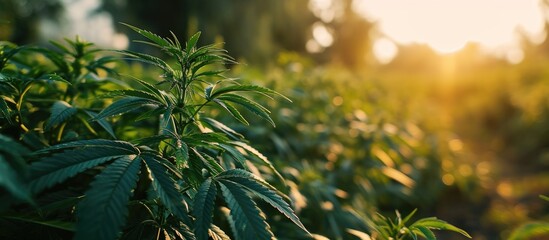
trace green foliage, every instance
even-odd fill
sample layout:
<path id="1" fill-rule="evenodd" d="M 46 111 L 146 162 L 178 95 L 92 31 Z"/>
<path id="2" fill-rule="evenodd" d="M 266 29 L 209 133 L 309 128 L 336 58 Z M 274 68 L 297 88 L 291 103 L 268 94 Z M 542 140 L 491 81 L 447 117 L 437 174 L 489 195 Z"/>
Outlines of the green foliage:
<path id="1" fill-rule="evenodd" d="M 66 39 L 67 46 L 53 41 L 54 50 L 34 47 L 18 47 L 8 43 L 2 43 L 0 81 L 2 122 L 0 129 L 11 137 L 0 135 L 0 174 L 0 185 L 11 194 L 3 202 L 0 215 L 2 238 L 11 237 L 19 228 L 7 229 L 17 222 L 25 222 L 21 227 L 45 228 L 53 238 L 96 239 L 164 239 L 230 239 L 221 226 L 231 225 L 232 237 L 239 239 L 271 239 L 275 235 L 257 201 L 266 202 L 292 222 L 304 237 L 309 234 L 291 207 L 289 198 L 265 181 L 259 175 L 282 177 L 268 159 L 247 143 L 243 136 L 204 110 L 221 105 L 243 123 L 249 122 L 241 111 L 245 108 L 275 126 L 268 109 L 246 94 L 253 94 L 270 98 L 275 96 L 286 97 L 267 88 L 239 83 L 238 79 L 224 78 L 222 65 L 236 62 L 224 50 L 211 45 L 200 47 L 196 45 L 201 33 L 194 34 L 183 46 L 173 33 L 171 38 L 163 38 L 144 30 L 126 25 L 150 41 L 139 41 L 160 49 L 169 57 L 169 61 L 147 54 L 130 51 L 118 51 L 130 59 L 150 64 L 162 70 L 162 79 L 155 83 L 133 77 L 130 85 L 111 78 L 120 76 L 112 69 L 116 57 L 98 55 L 102 52 L 78 38 L 74 41 Z M 126 129 L 134 129 L 142 133 L 136 136 L 128 133 Z M 259 167 L 267 167 L 265 172 L 249 172 Z M 230 212 L 225 220 L 218 219 L 225 210 Z M 9 206 L 18 206 L 12 210 L 4 212 Z M 224 199 L 226 204 L 215 200 L 219 197 Z"/>
<path id="2" fill-rule="evenodd" d="M 540 237 L 545 236 L 546 238 L 549 234 L 549 223 L 545 222 L 528 222 L 530 223 L 526 223 L 515 229 L 513 231 L 508 239 L 510 240 L 529 239 L 535 239 L 535 237 Z"/>
<path id="3" fill-rule="evenodd" d="M 111 164 L 100 174 L 96 178 L 92 183 L 90 189 L 85 193 L 86 197 L 78 205 L 78 215 L 79 220 L 76 230 L 75 239 L 115 239 L 118 237 L 120 230 L 124 225 L 128 214 L 127 203 L 137 182 L 137 178 L 140 167 L 140 161 L 135 159 L 135 156 L 126 156 L 118 159 Z"/>
<path id="4" fill-rule="evenodd" d="M 4 42 L 0 44 L 3 64 L 1 69 L 0 90 L 2 97 L 0 104 L 3 121 L 1 127 L 14 138 L 18 138 L 23 134 L 30 138 L 37 140 L 30 148 L 38 149 L 50 144 L 55 144 L 69 139 L 76 140 L 79 135 L 100 137 L 104 135 L 95 130 L 96 126 L 88 122 L 90 115 L 95 114 L 96 108 L 104 106 L 104 101 L 93 96 L 118 85 L 109 79 L 106 74 L 113 72 L 111 68 L 114 60 L 113 56 L 96 56 L 100 50 L 93 48 L 93 44 L 77 39 L 74 41 L 66 39 L 68 46 L 52 41 L 53 49 L 33 47 L 16 47 L 12 44 Z M 108 123 L 102 121 L 100 126 L 106 129 L 113 129 Z M 112 131 L 106 131 L 112 136 Z"/>
<path id="5" fill-rule="evenodd" d="M 419 237 L 431 240 L 437 239 L 432 231 L 433 230 L 444 230 L 453 231 L 461 234 L 466 237 L 471 238 L 469 234 L 463 230 L 456 227 L 446 222 L 434 217 L 420 219 L 411 224 L 407 224 L 415 213 L 416 209 L 410 213 L 410 214 L 403 218 L 397 210 L 395 220 L 379 215 L 379 218 L 374 220 L 372 228 L 374 229 L 374 233 L 372 233 L 373 238 L 390 239 L 412 239 L 417 240 Z"/>
<path id="6" fill-rule="evenodd" d="M 392 124 L 386 119 L 369 119 L 361 106 L 335 106 L 332 93 L 353 96 L 361 93 L 337 87 L 326 73 L 311 71 L 300 76 L 291 72 L 281 74 L 266 85 L 284 84 L 298 108 L 308 110 L 301 113 L 288 98 L 268 87 L 257 86 L 224 74 L 239 74 L 237 64 L 224 50 L 213 45 L 197 46 L 201 33 L 194 34 L 186 43 L 181 43 L 173 33 L 169 39 L 130 25 L 125 25 L 147 39 L 139 42 L 161 50 L 161 56 L 126 50 L 114 52 L 131 61 L 145 64 L 146 76 L 126 76 L 116 72 L 128 66 L 111 55 L 78 38 L 61 43 L 52 42 L 53 48 L 21 47 L 2 42 L 0 77 L 1 109 L 0 136 L 0 186 L 8 192 L 0 208 L 0 238 L 17 238 L 23 229 L 37 229 L 28 233 L 46 232 L 53 239 L 271 239 L 278 238 L 301 239 L 326 236 L 333 239 L 346 239 L 354 236 L 403 237 L 435 239 L 431 229 L 455 231 L 467 236 L 466 232 L 436 218 L 425 218 L 408 225 L 411 216 L 393 221 L 371 214 L 383 205 L 395 206 L 420 203 L 440 188 L 440 183 L 432 180 L 440 177 L 437 146 L 431 146 L 416 125 L 410 122 Z M 232 73 L 224 68 L 226 64 L 237 66 Z M 414 167 L 422 160 L 424 167 Z M 284 101 L 271 101 L 276 97 Z"/>
<path id="7" fill-rule="evenodd" d="M 4 187 L 10 194 L 17 199 L 32 203 L 31 195 L 27 183 L 26 183 L 28 175 L 28 168 L 25 159 L 29 150 L 14 140 L 3 135 L 0 135 L 0 186 Z M 4 209 L 4 204 L 0 204 L 0 210 Z"/>
<path id="8" fill-rule="evenodd" d="M 208 233 L 212 220 L 213 213 L 216 194 L 217 189 L 213 183 L 211 178 L 210 178 L 203 182 L 199 189 L 195 199 L 193 210 L 194 215 L 198 218 L 195 227 L 195 235 L 197 239 L 208 239 Z"/>
<path id="9" fill-rule="evenodd" d="M 238 239 L 273 239 L 274 236 L 270 229 L 270 227 L 267 223 L 265 217 L 250 196 L 248 196 L 244 190 L 233 184 L 225 182 L 219 184 L 226 202 L 230 210 L 230 221 L 233 232 L 235 232 Z"/>
<path id="10" fill-rule="evenodd" d="M 268 79 L 264 85 L 278 89 L 286 89 L 284 93 L 292 99 L 293 103 L 281 102 L 268 103 L 273 114 L 273 121 L 277 123 L 277 128 L 263 125 L 239 131 L 255 144 L 263 155 L 272 160 L 273 164 L 281 173 L 289 189 L 287 194 L 294 200 L 297 214 L 311 233 L 331 239 L 351 239 L 355 237 L 348 231 L 353 230 L 367 234 L 373 232 L 368 220 L 376 217 L 376 212 L 397 208 L 412 211 L 415 207 L 428 212 L 445 188 L 441 178 L 445 173 L 441 168 L 443 159 L 451 162 L 453 152 L 449 151 L 446 137 L 423 131 L 423 123 L 404 114 L 405 109 L 390 110 L 392 102 L 403 98 L 381 91 L 379 86 L 337 66 L 312 67 L 308 61 L 295 54 L 285 53 L 279 57 L 279 65 L 267 71 L 261 70 L 254 71 L 235 69 L 236 73 L 246 78 Z M 286 238 L 300 238 L 298 233 L 281 230 L 280 235 Z M 271 224 L 272 229 L 277 229 L 277 225 Z M 266 216 L 274 216 L 275 212 Z M 225 122 L 230 120 L 230 114 Z M 228 126 L 238 126 L 234 123 Z"/>
<path id="11" fill-rule="evenodd" d="M 51 150 L 65 150 L 65 151 L 43 158 L 39 161 L 34 162 L 30 167 L 31 175 L 32 179 L 30 183 L 30 187 L 34 193 L 38 193 L 77 174 L 106 162 L 126 156 L 137 154 L 138 150 L 128 143 L 108 140 L 82 140 L 53 146 Z"/>
<path id="12" fill-rule="evenodd" d="M 525 223 L 514 229 L 509 237 L 509 240 L 530 239 L 534 239 L 537 237 L 549 236 L 549 222 L 531 221 Z M 549 202 L 549 198 L 544 195 L 540 195 L 539 197 L 544 200 Z"/>

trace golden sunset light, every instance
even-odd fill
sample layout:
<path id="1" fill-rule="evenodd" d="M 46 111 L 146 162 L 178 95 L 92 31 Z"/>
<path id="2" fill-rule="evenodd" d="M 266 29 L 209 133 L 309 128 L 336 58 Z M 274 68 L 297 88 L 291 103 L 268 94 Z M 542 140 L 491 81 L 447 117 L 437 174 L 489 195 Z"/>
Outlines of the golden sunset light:
<path id="1" fill-rule="evenodd" d="M 541 3 L 537 0 L 507 0 L 503 1 L 495 0 L 464 0 L 460 1 L 446 0 L 419 0 L 415 1 L 397 0 L 390 1 L 376 0 L 356 0 L 354 5 L 355 9 L 368 19 L 377 23 L 379 31 L 388 38 L 392 39 L 395 43 L 404 45 L 413 43 L 426 44 L 438 52 L 444 54 L 452 53 L 460 50 L 468 43 L 478 43 L 487 51 L 505 57 L 516 59 L 517 51 L 520 47 L 521 35 L 537 44 L 545 39 L 544 28 L 545 19 L 542 14 Z"/>

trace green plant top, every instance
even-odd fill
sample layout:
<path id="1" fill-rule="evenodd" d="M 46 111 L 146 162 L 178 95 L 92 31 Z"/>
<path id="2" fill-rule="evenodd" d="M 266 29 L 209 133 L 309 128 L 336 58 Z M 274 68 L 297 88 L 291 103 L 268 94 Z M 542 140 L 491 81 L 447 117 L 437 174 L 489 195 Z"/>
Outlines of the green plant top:
<path id="1" fill-rule="evenodd" d="M 3 45 L 0 61 L 2 96 L 0 103 L 3 118 L 2 129 L 14 129 L 13 139 L 27 139 L 26 146 L 34 139 L 41 144 L 31 145 L 35 151 L 28 159 L 26 182 L 15 176 L 1 174 L 0 185 L 7 187 L 13 198 L 32 202 L 31 195 L 40 200 L 37 206 L 38 212 L 29 209 L 30 215 L 15 212 L 7 214 L 3 218 L 34 223 L 61 231 L 60 236 L 74 234 L 74 239 L 230 239 L 271 239 L 276 238 L 258 202 L 269 204 L 298 228 L 305 238 L 310 235 L 291 207 L 290 199 L 263 179 L 284 180 L 268 159 L 247 143 L 243 136 L 214 117 L 205 115 L 205 107 L 219 108 L 245 125 L 249 123 L 240 110 L 245 109 L 274 125 L 268 109 L 253 100 L 250 94 L 268 97 L 284 96 L 270 89 L 253 85 L 240 84 L 237 79 L 224 77 L 224 64 L 236 62 L 225 51 L 213 45 L 197 47 L 200 32 L 194 35 L 183 45 L 173 33 L 171 38 L 164 38 L 147 31 L 125 24 L 148 40 L 141 42 L 160 49 L 171 59 L 171 64 L 153 55 L 131 51 L 117 51 L 130 59 L 153 65 L 162 71 L 161 79 L 156 83 L 133 77 L 130 84 L 101 81 L 99 69 L 114 74 L 108 64 L 114 60 L 111 56 L 99 58 L 94 57 L 100 50 L 90 49 L 91 43 L 67 40 L 70 48 L 55 42 L 56 51 L 36 48 L 31 51 L 46 57 L 53 65 L 37 73 L 21 70 L 13 56 L 22 49 L 9 45 Z M 42 79 L 55 87 L 39 87 L 48 91 L 50 101 L 34 101 L 25 95 L 37 83 L 36 79 Z M 13 163 L 3 151 L 0 160 L 0 173 L 10 172 Z M 31 113 L 37 113 L 36 109 L 49 114 L 48 118 L 32 118 Z M 1 140 L 23 149 L 11 138 Z M 40 91 L 31 91 L 33 98 L 40 96 Z M 103 88 L 106 84 L 118 90 L 107 90 Z M 16 155 L 15 162 L 27 155 Z M 81 128 L 83 124 L 89 131 L 85 134 Z M 58 197 L 68 193 L 71 197 Z M 226 233 L 229 228 L 233 234 Z"/>

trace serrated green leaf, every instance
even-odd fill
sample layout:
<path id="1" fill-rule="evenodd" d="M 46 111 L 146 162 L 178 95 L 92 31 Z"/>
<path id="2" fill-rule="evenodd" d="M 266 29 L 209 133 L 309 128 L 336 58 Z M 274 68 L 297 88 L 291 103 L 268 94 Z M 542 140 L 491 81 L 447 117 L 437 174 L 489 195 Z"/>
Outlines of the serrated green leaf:
<path id="1" fill-rule="evenodd" d="M 220 133 L 214 132 L 208 132 L 206 133 L 197 133 L 191 134 L 182 138 L 183 141 L 188 142 L 191 146 L 192 144 L 193 143 L 199 145 L 201 144 L 199 143 L 205 143 L 209 145 L 212 143 L 225 143 L 229 141 L 229 139 L 224 135 Z"/>
<path id="2" fill-rule="evenodd" d="M 15 54 L 24 49 L 29 48 L 26 46 L 17 46 L 14 44 L 10 42 L 4 41 L 2 41 L 0 47 L 1 52 L 0 50 L 0 70 L 4 69 L 5 66 L 9 59 L 12 58 Z"/>
<path id="3" fill-rule="evenodd" d="M 413 228 L 417 229 L 427 240 L 436 240 L 436 237 L 434 233 L 428 228 L 424 226 L 417 226 Z"/>
<path id="4" fill-rule="evenodd" d="M 178 141 L 177 143 L 177 147 L 175 151 L 176 162 L 178 166 L 186 166 L 189 159 L 189 149 L 187 144 L 181 141 Z"/>
<path id="5" fill-rule="evenodd" d="M 176 135 L 173 137 L 177 137 L 176 132 L 175 121 L 174 123 L 172 112 L 173 114 L 173 108 L 167 108 L 162 114 L 160 118 L 159 129 L 159 134 L 166 135 Z"/>
<path id="6" fill-rule="evenodd" d="M 200 118 L 200 121 L 207 124 L 207 125 L 211 127 L 215 130 L 220 131 L 224 133 L 228 136 L 234 140 L 244 139 L 244 136 L 229 127 L 222 123 L 212 118 L 205 117 L 201 117 L 203 118 Z"/>
<path id="7" fill-rule="evenodd" d="M 445 230 L 453 231 L 461 234 L 469 238 L 471 238 L 471 237 L 467 232 L 448 223 L 442 220 L 433 217 L 429 218 L 424 218 L 417 221 L 409 227 L 411 228 L 418 227 L 425 227 L 430 229 Z"/>
<path id="8" fill-rule="evenodd" d="M 139 34 L 143 36 L 157 44 L 160 47 L 166 47 L 170 46 L 170 43 L 165 39 L 153 33 L 139 28 L 125 23 L 120 23 L 130 28 Z"/>
<path id="9" fill-rule="evenodd" d="M 131 59 L 147 63 L 158 67 L 164 71 L 166 73 L 172 76 L 175 76 L 175 72 L 171 66 L 163 60 L 157 57 L 147 54 L 125 50 L 121 50 L 123 51 L 117 51 L 125 55 L 132 57 Z"/>
<path id="10" fill-rule="evenodd" d="M 35 152 L 34 154 L 41 154 L 54 151 L 74 148 L 85 147 L 85 149 L 102 148 L 111 148 L 126 152 L 126 154 L 138 154 L 138 150 L 134 148 L 132 144 L 124 141 L 115 140 L 99 139 L 93 139 L 91 140 L 82 140 L 65 143 L 59 144 L 45 148 Z"/>
<path id="11" fill-rule="evenodd" d="M 23 157 L 29 154 L 29 150 L 18 142 L 4 135 L 0 134 L 0 155 L 4 155 L 9 158 L 8 160 L 14 169 L 19 172 L 24 171 L 27 165 Z"/>
<path id="12" fill-rule="evenodd" d="M 268 88 L 252 85 L 233 85 L 226 87 L 222 88 L 218 88 L 212 95 L 212 98 L 215 98 L 221 95 L 233 92 L 248 92 L 257 93 L 261 94 L 270 98 L 272 98 L 272 95 L 276 95 L 281 97 L 290 102 L 291 102 L 291 100 L 283 95 L 275 91 Z"/>
<path id="13" fill-rule="evenodd" d="M 261 105 L 256 102 L 242 96 L 234 94 L 225 94 L 221 96 L 216 97 L 218 98 L 217 99 L 223 100 L 226 102 L 232 102 L 242 106 L 258 116 L 266 120 L 273 126 L 275 126 L 274 122 L 269 115 L 270 111 Z"/>
<path id="14" fill-rule="evenodd" d="M 170 33 L 171 34 L 173 39 L 172 46 L 177 47 L 175 48 L 181 49 L 181 45 L 179 40 L 175 34 L 175 32 L 174 34 L 171 30 Z M 172 40 L 168 38 L 167 40 L 171 40 L 170 41 Z"/>
<path id="15" fill-rule="evenodd" d="M 267 157 L 262 154 L 257 150 L 251 146 L 243 142 L 239 141 L 232 141 L 231 144 L 242 148 L 254 156 L 261 161 L 261 163 L 268 167 L 278 177 L 280 181 L 285 182 L 284 178 L 272 164 L 267 158 Z"/>
<path id="16" fill-rule="evenodd" d="M 195 75 L 194 74 L 194 78 L 206 77 L 211 76 L 209 77 L 217 76 L 215 77 L 219 77 L 223 76 L 219 74 L 229 71 L 226 69 L 222 69 L 220 70 L 216 70 L 204 71 L 199 73 Z"/>
<path id="17" fill-rule="evenodd" d="M 135 155 L 140 153 L 132 145 L 121 142 L 105 140 L 90 140 L 86 141 L 80 141 L 52 146 L 46 150 L 55 150 L 80 147 L 79 148 L 64 151 L 42 159 L 31 164 L 30 169 L 31 180 L 30 185 L 31 192 L 36 193 L 41 191 L 65 180 L 79 173 L 103 163 L 127 156 Z"/>
<path id="18" fill-rule="evenodd" d="M 210 86 L 206 87 L 204 91 L 205 91 L 205 99 L 207 100 L 211 100 L 211 93 L 214 87 L 214 85 L 208 85 Z"/>
<path id="19" fill-rule="evenodd" d="M 187 42 L 186 47 L 186 52 L 189 53 L 196 45 L 201 34 L 201 32 L 199 31 L 193 35 Z"/>
<path id="20" fill-rule="evenodd" d="M 143 109 L 144 111 L 139 113 L 139 115 L 133 120 L 136 122 L 151 118 L 156 119 L 166 111 L 166 108 L 162 106 L 158 106 L 157 108 L 152 108 L 154 109 L 147 108 Z M 173 132 L 170 132 L 170 135 L 173 135 Z"/>
<path id="21" fill-rule="evenodd" d="M 100 119 L 126 113 L 148 105 L 154 105 L 158 106 L 162 103 L 148 99 L 133 97 L 126 97 L 118 100 L 101 111 L 93 120 L 96 121 Z"/>
<path id="22" fill-rule="evenodd" d="M 208 155 L 206 154 L 202 154 L 199 152 L 194 148 L 189 148 L 191 149 L 190 154 L 190 158 L 197 158 L 201 160 L 201 161 L 208 169 L 213 175 L 216 175 L 224 171 L 223 167 L 214 159 Z"/>
<path id="23" fill-rule="evenodd" d="M 208 240 L 208 232 L 212 223 L 214 205 L 216 196 L 216 187 L 211 178 L 208 178 L 200 187 L 195 197 L 194 202 L 193 213 L 196 219 L 195 222 L 195 227 L 194 232 L 197 240 Z"/>
<path id="24" fill-rule="evenodd" d="M 413 240 L 418 240 L 418 236 L 417 233 L 412 230 L 409 230 L 408 228 L 408 232 L 410 236 L 411 236 Z"/>
<path id="25" fill-rule="evenodd" d="M 165 135 L 154 135 L 156 136 L 147 137 L 134 140 L 131 141 L 131 142 L 139 145 L 148 146 L 155 145 L 162 141 L 167 140 L 172 138 L 171 136 Z"/>
<path id="26" fill-rule="evenodd" d="M 23 181 L 23 176 L 20 176 L 17 171 L 12 168 L 7 160 L 0 154 L 0 186 L 4 187 L 9 192 L 14 196 L 19 199 L 24 200 L 27 202 L 32 202 L 31 195 L 29 190 L 27 186 Z"/>
<path id="27" fill-rule="evenodd" d="M 70 104 L 64 101 L 57 101 L 52 105 L 50 118 L 48 120 L 45 125 L 45 130 L 49 130 L 54 126 L 58 125 L 65 122 L 77 112 L 77 108 L 72 107 Z"/>
<path id="28" fill-rule="evenodd" d="M 205 62 L 209 62 L 211 63 L 216 62 L 237 63 L 233 58 L 228 55 L 226 49 L 218 48 L 215 43 L 214 44 L 206 45 L 199 48 L 194 51 L 187 56 L 187 61 L 194 63 L 200 63 L 197 66 Z M 197 71 L 192 71 L 195 72 Z"/>
<path id="29" fill-rule="evenodd" d="M 167 100 L 169 99 L 163 94 L 163 92 L 153 85 L 149 83 L 135 77 L 131 76 L 129 76 L 132 80 L 136 81 L 147 90 L 148 93 L 153 94 L 159 99 L 164 99 L 162 102 L 166 105 L 170 105 Z M 171 105 L 174 105 L 175 103 L 174 101 L 170 101 Z"/>
<path id="30" fill-rule="evenodd" d="M 128 214 L 128 202 L 137 183 L 141 161 L 134 156 L 126 156 L 118 159 L 107 167 L 103 172 L 99 174 L 91 184 L 90 189 L 86 192 L 84 200 L 79 203 L 77 210 L 78 221 L 77 224 L 77 230 L 74 239 L 79 240 L 109 240 L 117 238 L 125 224 Z"/>
<path id="31" fill-rule="evenodd" d="M 92 61 L 88 63 L 85 67 L 88 71 L 93 72 L 91 73 L 99 74 L 97 70 L 102 69 L 109 73 L 114 74 L 118 73 L 114 70 L 114 69 L 106 65 L 110 63 L 116 62 L 118 61 L 118 57 L 109 56 L 105 56 Z"/>
<path id="32" fill-rule="evenodd" d="M 223 57 L 215 55 L 206 55 L 202 57 L 201 57 L 199 62 L 196 64 L 194 64 L 191 70 L 192 74 L 194 75 L 202 68 L 209 65 L 217 63 L 221 63 L 225 62 L 225 59 Z"/>
<path id="33" fill-rule="evenodd" d="M 11 118 L 11 115 L 9 107 L 3 97 L 0 97 L 0 113 L 3 118 L 7 120 L 7 122 L 11 125 L 15 124 L 14 123 Z"/>
<path id="34" fill-rule="evenodd" d="M 64 79 L 60 76 L 54 73 L 52 74 L 46 74 L 41 76 L 36 80 L 40 80 L 55 81 L 62 82 L 70 85 L 72 84 L 68 81 Z"/>
<path id="35" fill-rule="evenodd" d="M 412 217 L 417 211 L 417 208 L 415 209 L 404 218 L 401 222 L 402 225 L 405 225 Z"/>
<path id="36" fill-rule="evenodd" d="M 148 168 L 152 180 L 153 188 L 156 193 L 159 197 L 161 201 L 168 209 L 173 214 L 180 219 L 185 223 L 189 223 L 190 221 L 187 214 L 188 210 L 188 207 L 181 194 L 178 189 L 178 186 L 172 177 L 168 173 L 168 169 L 156 159 L 161 157 L 157 156 L 154 156 L 150 154 L 143 154 L 142 156 Z"/>
<path id="37" fill-rule="evenodd" d="M 248 121 L 244 118 L 240 112 L 233 106 L 225 102 L 218 99 L 214 99 L 213 101 L 226 110 L 237 120 L 242 123 L 246 125 L 249 125 Z"/>
<path id="38" fill-rule="evenodd" d="M 231 230 L 233 233 L 235 239 L 244 239 L 240 236 L 241 234 L 238 230 L 236 223 L 233 218 L 230 214 L 230 210 L 228 208 L 224 207 L 221 208 L 221 209 L 227 219 L 228 222 Z"/>
<path id="39" fill-rule="evenodd" d="M 215 225 L 211 225 L 209 232 L 210 237 L 214 240 L 231 240 L 231 239 L 222 229 Z"/>
<path id="40" fill-rule="evenodd" d="M 308 231 L 295 214 L 293 210 L 287 202 L 282 198 L 283 194 L 279 192 L 272 186 L 256 177 L 252 173 L 239 169 L 232 169 L 219 174 L 215 178 L 215 180 L 223 183 L 230 182 L 233 184 L 245 189 L 271 205 L 288 218 L 303 230 L 309 234 Z"/>
<path id="41" fill-rule="evenodd" d="M 239 186 L 229 181 L 225 181 L 221 182 L 218 182 L 225 200 L 230 210 L 230 217 L 234 223 L 235 234 L 238 239 L 273 239 L 274 235 L 271 231 L 269 226 L 265 219 L 264 213 L 260 210 L 250 196 Z"/>
<path id="42" fill-rule="evenodd" d="M 64 53 L 69 54 L 71 54 L 71 51 L 70 51 L 62 44 L 58 42 L 54 41 L 49 41 L 49 43 L 53 45 Z"/>
<path id="43" fill-rule="evenodd" d="M 134 97 L 146 99 L 162 103 L 167 106 L 167 103 L 165 103 L 165 99 L 160 96 L 155 95 L 145 91 L 132 89 L 127 89 L 125 90 L 119 90 L 111 91 L 101 96 L 102 97 L 110 97 L 110 98 L 119 96 L 128 97 Z"/>
<path id="44" fill-rule="evenodd" d="M 232 146 L 225 144 L 219 144 L 219 148 L 220 146 L 229 156 L 235 160 L 236 160 L 236 166 L 240 168 L 245 168 L 243 169 L 249 170 L 248 166 L 246 164 L 246 159 L 242 153 L 241 153 L 236 149 Z"/>
<path id="45" fill-rule="evenodd" d="M 38 47 L 32 47 L 29 49 L 35 52 L 40 53 L 41 53 L 48 59 L 58 68 L 57 72 L 64 73 L 70 72 L 70 69 L 69 64 L 64 57 L 64 55 L 58 52 L 49 49 Z"/>
<path id="46" fill-rule="evenodd" d="M 177 238 L 170 238 L 173 239 L 194 240 L 196 239 L 192 230 L 186 225 L 180 222 L 179 222 L 177 226 L 172 226 L 171 229 L 177 234 Z"/>
<path id="47" fill-rule="evenodd" d="M 106 119 L 102 118 L 102 119 L 97 120 L 97 123 L 111 136 L 115 139 L 116 139 L 116 136 L 113 129 L 111 125 Z M 94 112 L 85 110 L 85 113 L 92 119 L 96 118 L 98 114 Z"/>
<path id="48" fill-rule="evenodd" d="M 23 222 L 31 223 L 40 225 L 63 230 L 72 232 L 75 231 L 75 227 L 73 222 L 64 221 L 57 219 L 45 219 L 41 217 L 37 216 L 21 215 L 2 215 L 2 219 L 3 218 L 11 219 Z"/>

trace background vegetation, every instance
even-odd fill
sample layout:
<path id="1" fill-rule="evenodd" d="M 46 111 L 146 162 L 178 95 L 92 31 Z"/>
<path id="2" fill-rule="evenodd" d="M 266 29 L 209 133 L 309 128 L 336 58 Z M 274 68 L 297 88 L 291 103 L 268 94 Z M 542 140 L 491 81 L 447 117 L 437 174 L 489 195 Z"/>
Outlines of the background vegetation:
<path id="1" fill-rule="evenodd" d="M 104 1 L 93 14 L 112 13 L 113 22 L 123 21 L 145 28 L 162 36 L 170 36 L 169 29 L 186 40 L 199 29 L 203 32 L 198 45 L 216 42 L 225 42 L 224 48 L 242 64 L 228 64 L 227 76 L 241 78 L 244 82 L 271 88 L 288 97 L 293 102 L 255 99 L 270 109 L 275 128 L 252 113 L 241 111 L 252 127 L 246 126 L 221 109 L 205 109 L 205 114 L 224 123 L 247 139 L 249 144 L 269 159 L 286 181 L 280 182 L 266 169 L 258 168 L 267 181 L 291 198 L 297 215 L 310 232 L 333 239 L 339 238 L 348 239 L 363 232 L 371 233 L 384 221 L 376 212 L 393 219 L 397 210 L 405 216 L 417 208 L 414 218 L 436 216 L 467 231 L 475 239 L 500 239 L 520 235 L 512 230 L 536 226 L 546 232 L 549 219 L 548 203 L 538 196 L 549 192 L 549 79 L 549 40 L 537 46 L 524 41 L 524 60 L 516 65 L 484 54 L 474 44 L 453 55 L 440 55 L 423 45 L 402 46 L 396 58 L 387 65 L 377 64 L 372 56 L 370 35 L 376 31 L 374 23 L 367 22 L 352 11 L 351 1 L 341 0 L 336 16 L 329 22 L 308 8 L 308 1 L 210 1 L 201 4 L 197 1 L 175 1 L 163 0 L 151 5 L 146 2 Z M 26 1 L 31 4 L 7 0 L 0 7 L 0 40 L 8 40 L 19 45 L 44 42 L 40 37 L 40 21 L 63 21 L 63 4 L 57 1 Z M 307 52 L 305 47 L 311 36 L 310 28 L 318 22 L 333 30 L 334 42 L 317 53 Z M 1 133 L 17 140 L 23 139 L 23 146 L 14 147 L 22 156 L 11 155 L 12 151 L 2 150 L 2 156 L 26 159 L 27 148 L 33 150 L 33 138 L 21 138 L 19 130 L 14 130 L 6 118 L 1 118 Z M 294 238 L 300 231 L 288 231 L 286 217 L 261 206 L 276 236 Z M 162 73 L 156 69 L 135 63 L 117 63 L 116 70 L 150 81 Z M 91 133 L 56 135 L 59 126 L 51 122 L 46 133 L 54 141 L 46 144 L 89 138 Z M 73 93 L 60 97 L 67 101 L 74 97 L 121 87 L 115 82 L 99 86 L 88 84 Z M 116 133 L 132 138 L 155 133 L 144 122 L 134 128 L 115 128 Z M 131 43 L 129 49 L 161 56 L 160 52 L 146 46 Z M 82 102 L 80 107 L 100 109 L 109 102 Z M 123 25 L 114 24 L 115 29 L 128 35 L 130 39 L 140 39 Z M 441 239 L 462 239 L 461 234 L 436 232 Z M 49 110 L 54 102 L 35 102 L 32 106 Z M 85 122 L 75 120 L 73 129 L 83 129 Z M 97 134 L 109 139 L 109 131 L 100 130 Z M 88 113 L 79 111 L 76 115 L 88 120 Z M 35 78 L 53 76 L 36 73 Z M 77 76 L 61 76 L 66 80 Z M 73 181 L 91 181 L 86 178 Z"/>

